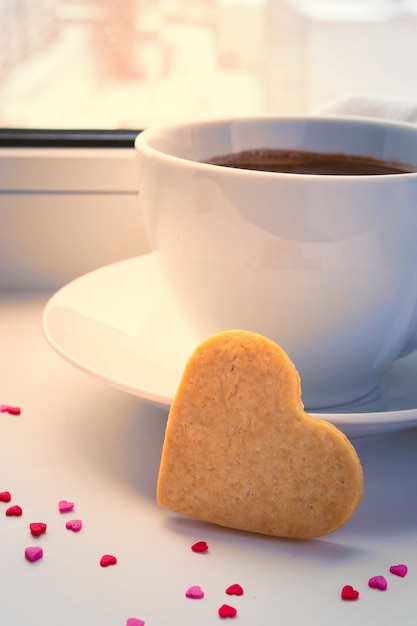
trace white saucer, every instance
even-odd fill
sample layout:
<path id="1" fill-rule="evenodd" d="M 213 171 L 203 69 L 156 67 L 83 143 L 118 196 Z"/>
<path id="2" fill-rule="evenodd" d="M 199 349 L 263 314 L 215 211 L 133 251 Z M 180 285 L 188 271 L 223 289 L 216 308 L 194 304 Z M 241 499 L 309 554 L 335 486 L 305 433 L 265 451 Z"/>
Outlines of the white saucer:
<path id="1" fill-rule="evenodd" d="M 97 270 L 77 279 L 61 289 L 49 300 L 44 311 L 43 327 L 47 340 L 60 355 L 80 369 L 122 390 L 168 408 L 178 385 L 186 362 L 196 344 L 166 294 L 151 254 L 117 263 Z M 352 407 L 321 413 L 311 412 L 335 424 L 350 437 L 368 436 L 417 426 L 417 352 L 396 362 L 385 375 L 377 397 Z"/>

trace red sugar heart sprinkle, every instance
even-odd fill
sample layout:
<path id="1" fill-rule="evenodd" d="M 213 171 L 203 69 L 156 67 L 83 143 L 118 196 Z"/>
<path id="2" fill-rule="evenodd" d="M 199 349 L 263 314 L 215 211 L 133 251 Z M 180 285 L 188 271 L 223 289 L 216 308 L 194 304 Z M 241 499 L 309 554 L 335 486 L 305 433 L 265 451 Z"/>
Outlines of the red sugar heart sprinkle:
<path id="1" fill-rule="evenodd" d="M 115 556 L 106 554 L 102 556 L 100 560 L 100 564 L 102 567 L 106 567 L 111 565 L 115 565 L 117 563 L 117 559 Z"/>
<path id="2" fill-rule="evenodd" d="M 226 590 L 226 594 L 231 595 L 233 595 L 242 596 L 244 592 L 242 587 L 238 584 L 231 584 Z"/>
<path id="3" fill-rule="evenodd" d="M 230 617 L 234 617 L 238 614 L 236 608 L 226 604 L 224 604 L 218 609 L 218 613 L 220 617 L 225 618 Z"/>
<path id="4" fill-rule="evenodd" d="M 342 599 L 345 600 L 357 600 L 359 596 L 359 592 L 356 590 L 350 585 L 345 585 L 342 590 L 341 595 Z"/>
<path id="5" fill-rule="evenodd" d="M 145 626 L 145 622 L 142 620 L 137 618 L 131 617 L 132 618 L 128 618 L 126 622 L 126 626 Z"/>
<path id="6" fill-rule="evenodd" d="M 208 546 L 206 542 L 204 541 L 199 541 L 197 542 L 191 546 L 191 550 L 195 552 L 199 552 L 199 553 L 208 551 Z"/>
<path id="7" fill-rule="evenodd" d="M 46 532 L 47 526 L 45 523 L 41 522 L 37 522 L 35 523 L 30 523 L 30 531 L 33 537 L 38 537 Z"/>
<path id="8" fill-rule="evenodd" d="M 0 501 L 5 502 L 10 502 L 11 498 L 11 496 L 10 492 L 6 491 L 2 492 L 0 492 Z"/>
<path id="9" fill-rule="evenodd" d="M 15 516 L 17 517 L 22 515 L 22 509 L 21 507 L 17 505 L 14 505 L 10 507 L 5 511 L 6 516 Z"/>
<path id="10" fill-rule="evenodd" d="M 10 414 L 16 415 L 20 415 L 21 411 L 22 410 L 18 407 L 16 407 L 8 405 L 0 405 L 0 412 L 6 412 Z"/>
<path id="11" fill-rule="evenodd" d="M 389 570 L 391 573 L 401 577 L 403 577 L 407 574 L 408 570 L 407 566 L 404 564 L 397 564 L 399 565 L 395 565 L 391 566 Z"/>

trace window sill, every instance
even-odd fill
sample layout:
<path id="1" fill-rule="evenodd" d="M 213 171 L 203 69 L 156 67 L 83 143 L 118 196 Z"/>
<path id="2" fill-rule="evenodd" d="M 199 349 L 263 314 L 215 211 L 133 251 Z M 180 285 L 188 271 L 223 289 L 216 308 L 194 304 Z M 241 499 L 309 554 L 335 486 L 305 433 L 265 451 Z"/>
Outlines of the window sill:
<path id="1" fill-rule="evenodd" d="M 149 252 L 149 247 L 138 202 L 138 174 L 134 148 L 40 148 L 2 147 L 0 151 L 0 278 L 0 289 L 56 289 L 86 272 L 117 261 Z"/>

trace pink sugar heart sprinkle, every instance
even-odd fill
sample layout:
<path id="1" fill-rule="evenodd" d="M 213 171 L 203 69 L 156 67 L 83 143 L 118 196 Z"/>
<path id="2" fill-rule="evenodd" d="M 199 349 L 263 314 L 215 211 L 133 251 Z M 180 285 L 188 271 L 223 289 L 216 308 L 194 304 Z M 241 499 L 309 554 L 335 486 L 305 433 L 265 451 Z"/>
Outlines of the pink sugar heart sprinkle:
<path id="1" fill-rule="evenodd" d="M 233 595 L 242 596 L 244 592 L 242 587 L 238 584 L 231 584 L 226 590 L 226 594 L 231 595 Z"/>
<path id="2" fill-rule="evenodd" d="M 19 415 L 21 414 L 21 410 L 19 407 L 7 405 L 2 404 L 1 406 L 0 404 L 0 412 L 5 412 L 9 414 L 15 415 Z"/>
<path id="3" fill-rule="evenodd" d="M 200 586 L 195 585 L 196 586 L 194 586 L 189 587 L 185 593 L 186 597 L 194 599 L 200 599 L 204 598 L 204 592 Z"/>
<path id="4" fill-rule="evenodd" d="M 394 565 L 390 567 L 389 571 L 393 574 L 398 576 L 403 577 L 407 574 L 408 570 L 407 566 L 404 564 L 397 564 L 399 565 Z"/>
<path id="5" fill-rule="evenodd" d="M 41 547 L 37 546 L 35 547 L 27 547 L 25 550 L 25 557 L 28 561 L 33 562 L 37 561 L 43 557 L 43 551 Z"/>
<path id="6" fill-rule="evenodd" d="M 18 517 L 22 515 L 22 508 L 18 505 L 14 505 L 10 507 L 5 511 L 6 516 L 13 516 Z"/>
<path id="7" fill-rule="evenodd" d="M 237 615 L 237 611 L 236 608 L 226 604 L 224 604 L 218 609 L 218 613 L 221 618 L 235 617 Z"/>
<path id="8" fill-rule="evenodd" d="M 6 491 L 2 492 L 0 492 L 0 501 L 5 502 L 10 502 L 11 498 L 11 496 L 10 492 Z"/>
<path id="9" fill-rule="evenodd" d="M 115 565 L 117 562 L 117 558 L 112 555 L 106 554 L 101 557 L 100 561 L 100 565 L 103 567 L 107 567 L 111 565 Z"/>
<path id="10" fill-rule="evenodd" d="M 133 617 L 129 618 L 128 618 L 126 622 L 126 626 L 145 626 L 145 622 L 143 620 Z"/>
<path id="11" fill-rule="evenodd" d="M 385 591 L 387 588 L 387 581 L 384 576 L 380 575 L 376 575 L 378 576 L 371 577 L 368 582 L 369 587 L 381 590 L 381 591 Z"/>
<path id="12" fill-rule="evenodd" d="M 79 532 L 82 528 L 82 520 L 70 520 L 66 522 L 66 528 L 74 532 Z"/>
<path id="13" fill-rule="evenodd" d="M 200 553 L 209 551 L 208 550 L 208 546 L 206 542 L 204 541 L 199 541 L 197 542 L 191 546 L 191 550 L 194 552 L 198 552 Z"/>
<path id="14" fill-rule="evenodd" d="M 59 511 L 62 513 L 72 511 L 74 508 L 74 503 L 66 500 L 60 500 L 58 504 Z"/>

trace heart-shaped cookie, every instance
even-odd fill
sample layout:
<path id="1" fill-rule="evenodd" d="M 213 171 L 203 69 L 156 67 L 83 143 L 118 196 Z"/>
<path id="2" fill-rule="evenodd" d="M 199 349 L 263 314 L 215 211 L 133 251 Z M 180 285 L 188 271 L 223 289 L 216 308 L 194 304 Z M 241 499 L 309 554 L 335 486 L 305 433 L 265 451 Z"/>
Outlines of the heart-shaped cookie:
<path id="1" fill-rule="evenodd" d="M 157 499 L 160 505 L 182 514 L 232 528 L 283 537 L 308 538 L 324 535 L 337 529 L 353 515 L 363 495 L 363 477 L 361 464 L 354 448 L 344 434 L 328 422 L 305 413 L 301 398 L 300 380 L 294 364 L 278 345 L 261 335 L 247 331 L 233 330 L 215 334 L 199 345 L 189 359 L 171 408 L 167 425 L 157 486 Z"/>

